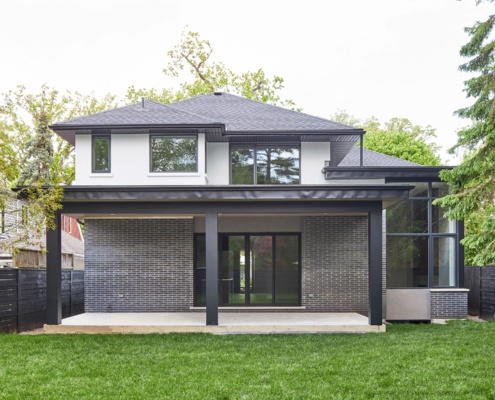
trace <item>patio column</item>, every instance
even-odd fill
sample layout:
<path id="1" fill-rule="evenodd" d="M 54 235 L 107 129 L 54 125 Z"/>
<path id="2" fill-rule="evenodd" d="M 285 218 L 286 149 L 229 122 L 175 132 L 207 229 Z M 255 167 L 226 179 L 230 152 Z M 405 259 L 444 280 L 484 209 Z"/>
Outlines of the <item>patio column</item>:
<path id="1" fill-rule="evenodd" d="M 218 325 L 218 216 L 217 212 L 210 212 L 206 214 L 205 240 L 206 246 L 206 325 Z"/>
<path id="2" fill-rule="evenodd" d="M 370 325 L 382 325 L 382 250 L 382 210 L 381 203 L 378 203 L 369 214 L 369 309 L 368 316 Z"/>
<path id="3" fill-rule="evenodd" d="M 61 279 L 62 265 L 61 260 L 62 256 L 61 241 L 61 214 L 57 212 L 55 215 L 55 229 L 51 230 L 47 230 L 46 237 L 47 259 L 47 269 L 46 273 L 47 285 L 46 314 L 46 323 L 52 325 L 57 325 L 61 324 L 62 314 L 61 285 Z"/>

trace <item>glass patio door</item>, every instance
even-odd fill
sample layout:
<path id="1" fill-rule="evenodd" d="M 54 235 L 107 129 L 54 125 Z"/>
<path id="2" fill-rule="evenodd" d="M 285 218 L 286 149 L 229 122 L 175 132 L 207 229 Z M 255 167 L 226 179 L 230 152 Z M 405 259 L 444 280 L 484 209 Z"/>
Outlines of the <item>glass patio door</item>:
<path id="1" fill-rule="evenodd" d="M 249 275 L 246 277 L 246 266 L 248 263 L 246 259 L 246 237 L 242 235 L 221 236 L 220 247 L 221 245 L 219 261 L 220 265 L 219 272 L 219 303 L 222 305 L 242 305 L 246 304 L 246 284 L 249 280 Z"/>
<path id="2" fill-rule="evenodd" d="M 224 306 L 288 306 L 300 304 L 300 284 L 301 280 L 300 265 L 300 234 L 219 234 L 219 277 L 218 281 L 219 299 L 219 305 Z M 204 306 L 206 297 L 206 271 L 205 238 L 204 234 L 196 234 L 194 246 L 194 305 L 199 306 Z"/>
<path id="3" fill-rule="evenodd" d="M 290 234 L 269 234 L 263 235 L 253 234 L 251 235 L 221 235 L 220 246 L 219 291 L 219 303 L 224 306 L 247 305 L 257 306 L 264 305 L 300 305 L 299 235 Z"/>

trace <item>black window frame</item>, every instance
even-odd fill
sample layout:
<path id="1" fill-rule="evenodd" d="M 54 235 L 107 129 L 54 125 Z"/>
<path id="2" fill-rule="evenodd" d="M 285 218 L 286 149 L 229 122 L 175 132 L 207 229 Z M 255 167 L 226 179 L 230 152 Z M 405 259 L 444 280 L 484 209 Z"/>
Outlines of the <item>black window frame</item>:
<path id="1" fill-rule="evenodd" d="M 250 147 L 254 150 L 253 165 L 253 183 L 245 184 L 241 185 L 290 185 L 292 184 L 276 184 L 272 183 L 268 184 L 258 184 L 257 181 L 257 148 L 265 146 L 276 147 L 278 146 L 283 147 L 290 147 L 298 149 L 299 153 L 298 161 L 299 177 L 299 183 L 291 185 L 301 185 L 301 143 L 263 143 L 265 142 L 257 143 L 241 142 L 235 143 L 230 143 L 229 148 L 229 184 L 232 185 L 232 154 L 233 148 L 238 147 Z"/>
<path id="2" fill-rule="evenodd" d="M 199 172 L 199 140 L 197 134 L 149 134 L 149 172 L 153 174 L 195 174 Z M 157 137 L 176 138 L 195 138 L 196 167 L 196 171 L 154 171 L 152 167 L 153 163 L 152 153 L 152 144 L 153 138 Z"/>
<path id="3" fill-rule="evenodd" d="M 407 181 L 394 179 L 385 181 L 388 183 L 406 183 L 410 184 L 419 183 L 427 183 L 428 187 L 427 196 L 409 197 L 409 200 L 428 200 L 428 215 L 427 232 L 423 233 L 399 233 L 401 232 L 390 233 L 386 230 L 386 237 L 428 237 L 428 252 L 427 256 L 428 264 L 428 285 L 425 287 L 418 287 L 414 286 L 406 287 L 401 287 L 389 286 L 387 279 L 387 289 L 416 289 L 420 288 L 441 289 L 447 289 L 458 288 L 462 282 L 460 252 L 459 245 L 461 230 L 461 222 L 456 220 L 455 227 L 455 232 L 437 233 L 433 233 L 433 201 L 438 198 L 433 196 L 433 183 L 446 183 L 440 180 L 434 180 L 412 179 Z M 455 242 L 455 281 L 454 286 L 445 286 L 435 285 L 434 266 L 434 242 L 435 238 L 444 238 L 442 237 L 454 238 Z"/>
<path id="4" fill-rule="evenodd" d="M 92 150 L 92 173 L 111 173 L 111 135 L 107 134 L 99 134 L 97 135 L 92 135 L 92 142 L 91 146 Z M 95 148 L 95 143 L 97 139 L 107 139 L 108 141 L 108 170 L 98 170 L 95 168 L 96 162 L 96 158 L 95 160 L 96 155 Z"/>

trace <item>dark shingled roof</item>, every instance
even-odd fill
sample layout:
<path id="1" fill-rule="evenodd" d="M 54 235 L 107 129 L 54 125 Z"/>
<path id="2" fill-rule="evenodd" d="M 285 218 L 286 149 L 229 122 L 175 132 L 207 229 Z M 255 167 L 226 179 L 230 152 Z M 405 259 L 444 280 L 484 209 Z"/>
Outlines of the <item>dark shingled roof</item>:
<path id="1" fill-rule="evenodd" d="M 53 127 L 62 127 L 103 125 L 108 126 L 137 125 L 174 124 L 210 124 L 214 122 L 206 118 L 176 109 L 152 100 L 144 100 L 144 108 L 141 102 L 134 104 L 86 116 L 79 117 L 62 122 L 54 124 Z"/>
<path id="2" fill-rule="evenodd" d="M 202 116 L 211 120 L 224 123 L 227 131 L 300 131 L 355 130 L 355 128 L 332 121 L 276 106 L 252 100 L 242 97 L 226 93 L 211 93 L 168 105 L 175 109 Z"/>
<path id="3" fill-rule="evenodd" d="M 377 152 L 367 149 L 363 149 L 363 165 L 371 167 L 417 167 L 422 165 Z M 360 164 L 360 147 L 354 146 L 344 159 L 340 162 L 338 166 L 346 167 L 359 166 Z"/>
<path id="4" fill-rule="evenodd" d="M 80 117 L 54 124 L 51 128 L 58 130 L 81 126 L 89 127 L 94 126 L 156 125 L 174 125 L 178 124 L 191 125 L 197 125 L 224 124 L 226 132 L 268 132 L 272 131 L 285 132 L 293 131 L 306 132 L 319 131 L 326 132 L 330 131 L 353 134 L 362 130 L 332 121 L 241 97 L 226 93 L 212 93 L 169 104 L 163 104 L 149 100 L 144 100 L 144 107 L 139 103 L 87 116 Z"/>

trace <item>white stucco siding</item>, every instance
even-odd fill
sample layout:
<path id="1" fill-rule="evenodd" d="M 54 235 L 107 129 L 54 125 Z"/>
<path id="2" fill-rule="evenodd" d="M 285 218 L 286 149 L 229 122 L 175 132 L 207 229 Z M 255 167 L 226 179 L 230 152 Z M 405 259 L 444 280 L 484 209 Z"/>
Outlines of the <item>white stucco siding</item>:
<path id="1" fill-rule="evenodd" d="M 300 156 L 301 160 L 301 184 L 328 184 L 323 173 L 320 171 L 323 169 L 325 160 L 330 160 L 330 142 L 301 142 L 301 151 Z"/>
<path id="2" fill-rule="evenodd" d="M 91 173 L 91 135 L 75 135 L 75 180 L 72 185 L 77 185 L 92 184 L 90 183 L 82 183 L 87 181 L 87 179 Z"/>
<path id="3" fill-rule="evenodd" d="M 210 185 L 228 185 L 230 180 L 230 164 L 229 143 L 207 143 L 207 183 Z"/>
<path id="4" fill-rule="evenodd" d="M 156 173 L 150 172 L 149 135 L 135 134 L 111 135 L 111 173 L 92 173 L 91 158 L 92 158 L 91 135 L 76 135 L 76 179 L 73 185 L 201 185 L 205 184 L 205 134 L 198 134 L 198 171 L 189 173 Z"/>
<path id="5" fill-rule="evenodd" d="M 182 185 L 228 185 L 230 181 L 230 150 L 229 143 L 206 143 L 204 134 L 198 134 L 198 171 L 189 173 L 156 173 L 150 172 L 150 150 L 149 135 L 137 134 L 113 134 L 111 138 L 111 173 L 92 173 L 92 140 L 91 135 L 76 135 L 76 178 L 73 185 Z M 300 182 L 304 185 L 324 185 L 349 184 L 349 180 L 326 180 L 322 171 L 325 161 L 330 159 L 330 142 L 302 142 L 300 156 Z M 384 179 L 378 180 L 351 180 L 352 184 L 361 184 L 384 183 Z M 207 174 L 205 169 L 207 157 Z"/>

